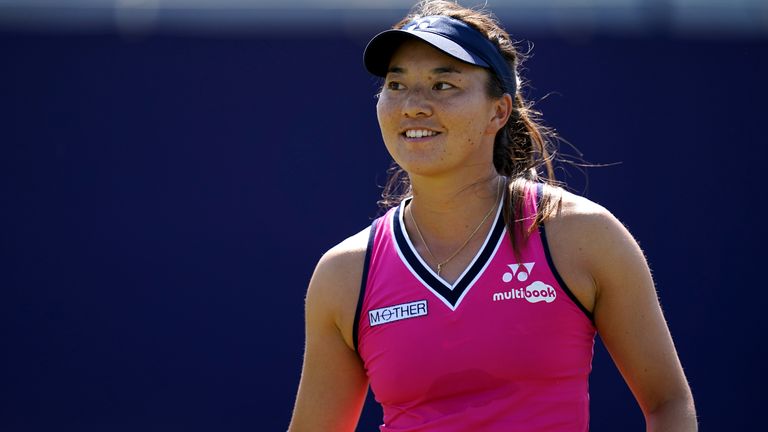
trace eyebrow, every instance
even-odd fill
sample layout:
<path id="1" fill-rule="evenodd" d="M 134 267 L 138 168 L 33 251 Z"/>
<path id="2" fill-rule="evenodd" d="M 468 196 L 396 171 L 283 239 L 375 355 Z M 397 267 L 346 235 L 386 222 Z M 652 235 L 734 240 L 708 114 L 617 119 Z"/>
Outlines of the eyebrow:
<path id="1" fill-rule="evenodd" d="M 461 74 L 459 73 L 463 73 L 458 69 L 452 66 L 443 66 L 432 69 L 431 73 L 436 74 L 456 73 Z M 388 73 L 401 74 L 407 72 L 407 69 L 399 66 L 395 66 L 388 69 Z"/>

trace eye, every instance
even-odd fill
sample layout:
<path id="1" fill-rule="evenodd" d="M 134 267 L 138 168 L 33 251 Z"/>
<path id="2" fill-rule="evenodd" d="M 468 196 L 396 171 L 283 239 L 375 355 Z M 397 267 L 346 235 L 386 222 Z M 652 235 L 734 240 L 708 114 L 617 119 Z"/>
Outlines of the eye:
<path id="1" fill-rule="evenodd" d="M 386 88 L 389 90 L 400 90 L 404 89 L 404 86 L 400 83 L 396 81 L 390 81 L 386 83 Z"/>
<path id="2" fill-rule="evenodd" d="M 438 82 L 434 84 L 433 89 L 436 90 L 448 90 L 454 88 L 455 88 L 455 86 L 449 83 L 445 82 Z"/>

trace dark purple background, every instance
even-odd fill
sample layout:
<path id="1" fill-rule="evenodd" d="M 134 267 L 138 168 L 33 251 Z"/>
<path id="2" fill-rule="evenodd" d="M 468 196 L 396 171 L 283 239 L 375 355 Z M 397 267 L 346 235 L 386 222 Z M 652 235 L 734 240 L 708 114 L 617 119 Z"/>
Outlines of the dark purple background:
<path id="1" fill-rule="evenodd" d="M 0 431 L 208 431 L 285 430 L 299 380 L 303 343 L 303 295 L 317 258 L 333 244 L 364 227 L 377 213 L 376 202 L 389 160 L 378 133 L 374 107 L 377 82 L 362 69 L 361 52 L 369 35 L 325 34 L 291 38 L 262 35 L 218 37 L 157 35 L 131 39 L 113 35 L 66 35 L 0 32 L 0 344 Z M 759 271 L 765 257 L 762 215 L 768 58 L 766 39 L 687 40 L 663 37 L 623 38 L 594 36 L 577 42 L 555 37 L 530 37 L 536 44 L 525 75 L 533 82 L 528 94 L 537 100 L 546 120 L 596 164 L 619 164 L 588 170 L 587 177 L 572 167 L 558 173 L 578 191 L 612 210 L 634 233 L 649 258 L 668 321 L 694 392 L 703 430 L 754 430 L 763 401 L 765 324 L 762 315 L 767 297 Z M 593 431 L 642 430 L 642 415 L 604 350 L 598 347 L 591 384 Z M 359 430 L 374 431 L 378 412 L 368 407 Z"/>

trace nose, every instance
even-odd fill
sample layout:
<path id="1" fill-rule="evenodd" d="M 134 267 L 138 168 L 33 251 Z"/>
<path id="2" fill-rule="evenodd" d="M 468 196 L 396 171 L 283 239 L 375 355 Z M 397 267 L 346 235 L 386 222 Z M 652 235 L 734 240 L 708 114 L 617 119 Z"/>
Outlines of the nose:
<path id="1" fill-rule="evenodd" d="M 422 89 L 418 88 L 407 91 L 408 93 L 405 98 L 402 109 L 404 116 L 408 118 L 427 117 L 432 116 L 432 104 L 429 98 Z"/>

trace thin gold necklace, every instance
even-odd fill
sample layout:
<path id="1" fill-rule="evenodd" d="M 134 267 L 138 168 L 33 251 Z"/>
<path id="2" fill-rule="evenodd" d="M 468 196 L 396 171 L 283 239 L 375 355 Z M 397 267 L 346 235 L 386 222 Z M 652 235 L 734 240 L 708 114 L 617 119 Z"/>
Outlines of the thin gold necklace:
<path id="1" fill-rule="evenodd" d="M 437 264 L 437 274 L 439 277 L 443 266 L 449 262 L 463 250 L 469 242 L 484 224 L 490 216 L 497 205 L 499 200 L 500 189 L 497 185 L 497 196 L 492 206 L 481 221 L 464 242 L 458 249 L 445 260 Z M 435 262 L 439 261 L 431 251 L 428 245 L 424 239 L 421 233 L 417 223 L 413 215 L 412 209 L 409 213 L 417 233 L 421 241 L 424 245 L 428 253 Z M 501 179 L 499 179 L 499 183 L 501 183 Z"/>

